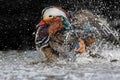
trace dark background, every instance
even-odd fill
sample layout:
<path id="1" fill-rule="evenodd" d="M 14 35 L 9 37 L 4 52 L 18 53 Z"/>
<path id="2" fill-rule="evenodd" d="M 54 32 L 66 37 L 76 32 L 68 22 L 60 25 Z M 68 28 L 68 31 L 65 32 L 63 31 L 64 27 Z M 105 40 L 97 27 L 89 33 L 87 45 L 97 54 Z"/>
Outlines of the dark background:
<path id="1" fill-rule="evenodd" d="M 96 14 L 102 15 L 104 17 L 109 21 L 111 25 L 117 29 L 119 29 L 120 17 L 120 6 L 119 8 L 120 1 L 118 0 L 110 0 L 112 1 L 104 0 L 0 0 L 0 50 L 21 49 L 35 49 L 34 38 L 35 37 L 34 33 L 36 30 L 36 24 L 40 21 L 40 17 L 42 9 L 45 7 L 53 5 L 56 6 L 60 6 L 68 11 L 73 11 L 82 9 L 86 9 L 90 10 Z M 115 21 L 118 21 L 116 25 Z"/>

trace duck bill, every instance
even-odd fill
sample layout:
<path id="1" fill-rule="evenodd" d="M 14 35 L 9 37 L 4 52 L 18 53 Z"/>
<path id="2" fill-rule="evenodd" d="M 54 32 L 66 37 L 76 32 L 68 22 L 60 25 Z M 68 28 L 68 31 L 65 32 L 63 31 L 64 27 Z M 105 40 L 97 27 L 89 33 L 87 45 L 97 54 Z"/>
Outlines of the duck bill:
<path id="1" fill-rule="evenodd" d="M 36 27 L 46 26 L 45 25 L 47 24 L 45 20 L 41 20 Z"/>

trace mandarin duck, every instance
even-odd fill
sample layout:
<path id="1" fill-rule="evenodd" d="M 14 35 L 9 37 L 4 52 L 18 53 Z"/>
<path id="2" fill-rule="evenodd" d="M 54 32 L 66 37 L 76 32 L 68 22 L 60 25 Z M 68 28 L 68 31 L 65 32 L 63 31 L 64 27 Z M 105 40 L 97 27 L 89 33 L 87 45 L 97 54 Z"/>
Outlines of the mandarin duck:
<path id="1" fill-rule="evenodd" d="M 76 12 L 70 19 L 70 17 L 68 13 L 63 9 L 59 7 L 51 6 L 46 8 L 42 11 L 42 19 L 40 22 L 37 26 L 38 27 L 35 39 L 36 47 L 38 51 L 42 54 L 43 58 L 48 61 L 53 61 L 57 59 L 57 57 L 61 56 L 66 57 L 74 57 L 75 54 L 80 53 L 82 54 L 86 52 L 87 46 L 89 50 L 91 46 L 91 45 L 96 42 L 98 38 L 101 39 L 101 35 L 102 36 L 106 35 L 104 31 L 105 30 L 101 30 L 101 26 L 102 22 L 101 22 L 99 17 L 94 15 L 90 12 L 86 10 Z"/>

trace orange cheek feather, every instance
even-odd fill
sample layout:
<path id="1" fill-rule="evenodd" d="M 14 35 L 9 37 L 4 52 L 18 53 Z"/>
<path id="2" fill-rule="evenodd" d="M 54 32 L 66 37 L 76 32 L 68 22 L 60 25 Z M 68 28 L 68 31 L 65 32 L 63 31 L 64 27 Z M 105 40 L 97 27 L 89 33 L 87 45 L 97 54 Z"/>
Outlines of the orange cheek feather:
<path id="1" fill-rule="evenodd" d="M 63 29 L 63 25 L 61 19 L 57 17 L 53 18 L 53 19 L 48 29 L 49 35 L 53 35 L 59 31 Z"/>

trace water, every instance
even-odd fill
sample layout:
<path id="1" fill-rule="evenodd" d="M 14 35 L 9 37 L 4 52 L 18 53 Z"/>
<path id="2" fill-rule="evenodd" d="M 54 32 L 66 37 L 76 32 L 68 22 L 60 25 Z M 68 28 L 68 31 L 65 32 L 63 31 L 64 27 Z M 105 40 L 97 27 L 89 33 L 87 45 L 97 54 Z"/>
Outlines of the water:
<path id="1" fill-rule="evenodd" d="M 52 64 L 42 63 L 40 61 L 40 56 L 38 52 L 36 51 L 0 51 L 0 80 L 119 80 L 120 78 L 120 48 L 116 48 L 112 50 L 107 49 L 103 51 L 105 52 L 99 53 L 105 58 L 93 58 L 88 56 L 84 54 L 85 55 L 77 55 L 77 58 L 75 62 L 70 62 L 63 60 L 58 60 L 58 62 L 50 63 Z"/>

